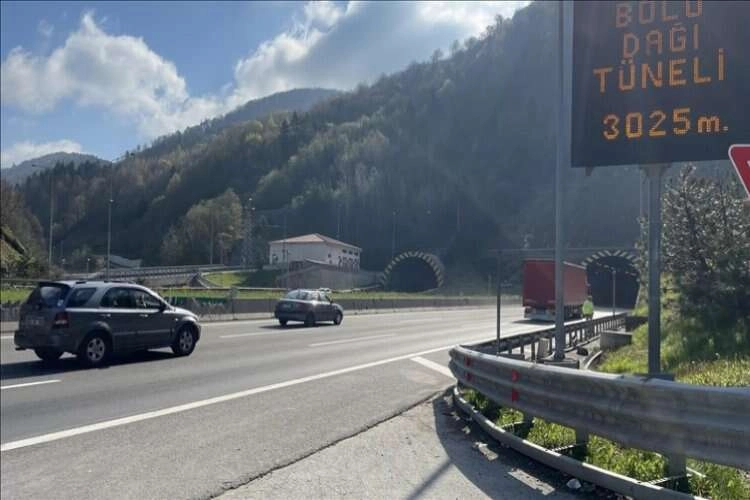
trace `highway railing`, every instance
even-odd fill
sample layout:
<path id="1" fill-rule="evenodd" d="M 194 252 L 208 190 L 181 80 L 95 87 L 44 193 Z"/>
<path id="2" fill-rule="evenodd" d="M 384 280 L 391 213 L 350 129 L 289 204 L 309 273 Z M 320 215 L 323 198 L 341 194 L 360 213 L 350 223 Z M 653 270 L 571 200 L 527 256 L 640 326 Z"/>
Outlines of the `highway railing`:
<path id="1" fill-rule="evenodd" d="M 496 339 L 473 347 L 480 351 L 506 354 L 523 359 L 529 357 L 533 361 L 547 356 L 555 347 L 555 328 L 551 327 L 543 330 L 501 338 L 498 346 Z M 565 336 L 565 348 L 572 348 L 580 343 L 585 342 L 599 336 L 602 331 L 609 330 L 617 330 L 625 327 L 627 322 L 627 313 L 620 313 L 615 315 L 603 317 L 587 321 L 583 320 L 565 324 L 564 328 Z"/>
<path id="2" fill-rule="evenodd" d="M 179 274 L 195 274 L 203 272 L 222 271 L 226 271 L 242 269 L 238 267 L 231 267 L 223 265 L 189 265 L 187 266 L 162 266 L 146 267 L 127 269 L 111 269 L 109 274 L 111 278 L 136 278 L 141 277 L 164 276 Z M 104 278 L 106 274 L 103 270 L 93 275 L 98 279 Z"/>
<path id="3" fill-rule="evenodd" d="M 684 475 L 686 457 L 748 470 L 750 464 L 750 388 L 719 388 L 686 384 L 642 376 L 616 375 L 545 365 L 483 353 L 464 347 L 456 347 L 450 351 L 450 369 L 460 384 L 476 390 L 498 405 L 524 413 L 524 422 L 531 422 L 534 417 L 576 429 L 576 447 L 586 447 L 589 435 L 597 435 L 626 446 L 659 453 L 666 457 L 673 475 Z M 632 480 L 601 484 L 624 494 L 638 493 L 643 496 L 651 486 Z M 545 453 L 528 447 L 529 443 L 524 440 L 519 450 L 545 462 Z M 549 465 L 556 467 L 561 464 L 560 455 L 551 452 L 546 455 Z M 580 463 L 575 473 L 591 475 L 592 471 L 580 469 Z"/>

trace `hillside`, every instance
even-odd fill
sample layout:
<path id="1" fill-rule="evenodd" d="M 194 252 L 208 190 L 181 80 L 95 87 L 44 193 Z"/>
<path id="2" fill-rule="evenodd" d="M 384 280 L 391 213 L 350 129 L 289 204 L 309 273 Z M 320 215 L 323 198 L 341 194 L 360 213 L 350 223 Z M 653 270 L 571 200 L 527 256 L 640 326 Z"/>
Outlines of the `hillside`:
<path id="1" fill-rule="evenodd" d="M 28 177 L 35 173 L 43 171 L 52 167 L 59 163 L 78 165 L 86 162 L 93 163 L 99 163 L 106 165 L 111 163 L 92 155 L 76 153 L 57 152 L 49 154 L 36 158 L 28 160 L 9 168 L 0 169 L 0 174 L 3 180 L 13 185 L 21 184 Z"/>
<path id="2" fill-rule="evenodd" d="M 128 157 L 112 169 L 90 169 L 86 175 L 68 169 L 56 172 L 56 182 L 64 183 L 66 191 L 58 233 L 70 250 L 85 245 L 101 251 L 105 245 L 108 190 L 113 185 L 113 247 L 117 253 L 152 263 L 207 262 L 211 254 L 210 241 L 214 241 L 213 256 L 229 259 L 241 236 L 238 215 L 243 201 L 252 196 L 256 209 L 256 255 L 263 256 L 263 241 L 279 238 L 286 218 L 289 233 L 320 232 L 362 246 L 364 268 L 382 268 L 390 257 L 392 232 L 396 225 L 396 249 L 439 249 L 450 266 L 486 262 L 489 248 L 518 247 L 526 240 L 535 248 L 553 245 L 553 181 L 555 144 L 554 93 L 555 5 L 536 1 L 509 20 L 500 19 L 480 37 L 454 44 L 449 58 L 437 51 L 429 62 L 413 63 L 405 70 L 324 101 L 304 113 L 281 113 L 235 124 L 213 133 L 210 125 L 192 141 L 179 142 L 179 134 L 140 153 Z M 570 246 L 632 246 L 638 236 L 639 174 L 635 168 L 597 169 L 590 177 L 573 168 L 565 175 L 567 239 Z M 23 188 L 35 214 L 44 222 L 47 179 L 35 178 Z M 217 210 L 232 216 L 216 218 Z"/>
<path id="3" fill-rule="evenodd" d="M 314 88 L 302 88 L 283 92 L 279 92 L 263 98 L 252 100 L 222 116 L 207 120 L 198 125 L 156 139 L 151 146 L 140 151 L 140 156 L 154 158 L 175 150 L 177 147 L 189 148 L 200 142 L 207 142 L 215 137 L 221 131 L 231 126 L 266 116 L 273 113 L 290 112 L 295 111 L 304 112 L 310 109 L 314 105 L 339 93 L 337 90 Z"/>

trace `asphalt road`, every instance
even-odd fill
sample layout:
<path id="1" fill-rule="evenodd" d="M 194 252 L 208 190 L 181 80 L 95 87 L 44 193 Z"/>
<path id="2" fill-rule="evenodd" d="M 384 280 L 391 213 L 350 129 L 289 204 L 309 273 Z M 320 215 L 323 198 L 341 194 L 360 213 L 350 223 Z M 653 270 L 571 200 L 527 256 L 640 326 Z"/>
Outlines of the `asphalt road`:
<path id="1" fill-rule="evenodd" d="M 342 326 L 292 327 L 283 329 L 270 320 L 207 324 L 193 356 L 177 359 L 166 349 L 119 360 L 108 368 L 81 370 L 74 358 L 66 356 L 55 366 L 45 368 L 30 351 L 16 352 L 7 334 L 0 341 L 1 402 L 0 407 L 0 473 L 2 498 L 208 498 L 293 462 L 374 425 L 431 396 L 452 382 L 445 372 L 450 345 L 494 338 L 495 309 L 488 308 L 421 312 L 391 313 L 346 317 Z M 503 308 L 503 336 L 549 327 L 522 321 L 520 306 Z"/>

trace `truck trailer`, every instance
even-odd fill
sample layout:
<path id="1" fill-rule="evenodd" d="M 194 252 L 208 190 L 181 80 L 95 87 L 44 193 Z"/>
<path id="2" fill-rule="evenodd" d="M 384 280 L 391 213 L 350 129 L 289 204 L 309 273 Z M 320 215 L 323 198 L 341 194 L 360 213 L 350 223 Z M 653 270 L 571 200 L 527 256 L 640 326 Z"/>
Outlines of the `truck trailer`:
<path id="1" fill-rule="evenodd" d="M 523 296 L 524 318 L 533 320 L 548 321 L 555 321 L 555 262 L 551 259 L 529 259 L 524 261 L 523 270 Z M 582 318 L 582 306 L 588 294 L 588 287 L 586 271 L 586 267 L 564 261 L 563 279 L 564 293 L 564 319 Z"/>

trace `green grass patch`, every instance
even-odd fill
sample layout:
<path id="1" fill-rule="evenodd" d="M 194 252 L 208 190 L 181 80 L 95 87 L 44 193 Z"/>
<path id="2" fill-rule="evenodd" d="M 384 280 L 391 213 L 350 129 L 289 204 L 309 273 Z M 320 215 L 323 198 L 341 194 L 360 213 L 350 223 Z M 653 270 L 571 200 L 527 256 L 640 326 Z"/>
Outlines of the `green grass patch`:
<path id="1" fill-rule="evenodd" d="M 705 475 L 703 478 L 697 475 L 691 475 L 689 482 L 691 492 L 695 495 L 716 500 L 728 500 L 745 499 L 750 498 L 750 482 L 747 477 L 739 470 L 729 467 L 692 460 L 687 460 L 687 466 Z"/>
<path id="2" fill-rule="evenodd" d="M 0 303 L 10 303 L 23 302 L 27 299 L 33 288 L 8 288 L 4 287 L 0 289 Z"/>
<path id="3" fill-rule="evenodd" d="M 255 271 L 238 271 L 209 273 L 205 274 L 204 278 L 220 287 L 249 287 L 272 288 L 277 288 L 276 279 L 281 273 L 281 271 L 275 270 L 257 270 Z"/>
<path id="4" fill-rule="evenodd" d="M 666 462 L 663 457 L 656 453 L 630 448 L 625 448 L 613 442 L 597 436 L 592 436 L 589 441 L 587 457 L 585 461 L 599 467 L 643 481 L 648 481 L 664 477 L 666 469 Z"/>

